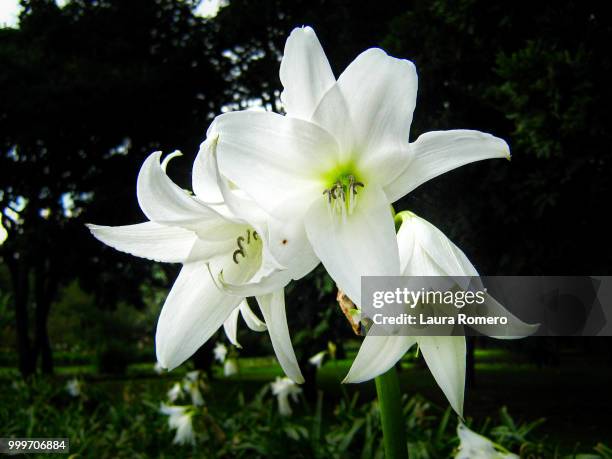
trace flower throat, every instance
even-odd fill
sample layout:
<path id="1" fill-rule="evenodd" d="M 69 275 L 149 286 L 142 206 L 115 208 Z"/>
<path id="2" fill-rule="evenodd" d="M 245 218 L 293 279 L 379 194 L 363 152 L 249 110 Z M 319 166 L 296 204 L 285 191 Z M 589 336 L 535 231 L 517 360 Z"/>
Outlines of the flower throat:
<path id="1" fill-rule="evenodd" d="M 331 214 L 340 214 L 345 218 L 347 214 L 351 215 L 357 204 L 357 197 L 359 188 L 363 188 L 365 186 L 362 182 L 358 181 L 353 174 L 348 173 L 339 175 L 331 186 L 323 191 L 327 203 L 328 209 Z"/>

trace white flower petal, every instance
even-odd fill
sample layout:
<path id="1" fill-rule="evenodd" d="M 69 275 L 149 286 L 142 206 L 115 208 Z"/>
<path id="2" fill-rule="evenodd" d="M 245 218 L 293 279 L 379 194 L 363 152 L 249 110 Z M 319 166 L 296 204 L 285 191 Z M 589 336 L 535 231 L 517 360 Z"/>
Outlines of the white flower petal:
<path id="1" fill-rule="evenodd" d="M 197 238 L 194 232 L 181 228 L 162 225 L 152 222 L 139 223 L 141 224 L 118 226 L 101 226 L 91 224 L 87 225 L 93 236 L 105 244 L 117 250 L 140 257 L 163 262 L 183 262 L 188 259 Z"/>
<path id="2" fill-rule="evenodd" d="M 356 141 L 355 130 L 352 122 L 348 104 L 342 91 L 338 84 L 334 84 L 323 97 L 313 114 L 311 118 L 312 122 L 320 126 L 334 136 L 340 148 L 340 154 L 342 159 L 349 159 L 349 156 L 354 153 L 354 146 Z"/>
<path id="3" fill-rule="evenodd" d="M 461 416 L 463 416 L 463 411 L 466 365 L 466 346 L 465 337 L 461 336 L 424 336 L 418 338 L 419 348 L 432 374 L 449 401 L 453 409 Z"/>
<path id="4" fill-rule="evenodd" d="M 433 131 L 422 134 L 415 142 L 410 144 L 411 159 L 409 164 L 395 180 L 384 188 L 390 202 L 394 202 L 427 181 L 453 169 L 474 162 L 486 159 L 501 158 L 510 158 L 509 147 L 505 141 L 489 134 L 473 130 L 451 130 L 447 131 Z"/>
<path id="5" fill-rule="evenodd" d="M 197 197 L 203 201 L 210 203 L 221 203 L 223 199 L 218 183 L 216 171 L 216 162 L 213 157 L 217 141 L 216 137 L 209 137 L 201 144 L 192 169 L 192 188 Z"/>
<path id="6" fill-rule="evenodd" d="M 227 293 L 236 296 L 247 297 L 261 295 L 265 295 L 277 290 L 284 288 L 291 280 L 290 273 L 287 271 L 272 270 L 271 272 L 254 280 L 238 280 L 233 282 L 225 280 L 225 273 L 222 273 L 218 278 L 220 288 Z"/>
<path id="7" fill-rule="evenodd" d="M 286 111 L 289 116 L 308 120 L 325 92 L 336 82 L 328 61 L 313 29 L 309 27 L 295 28 L 287 40 L 280 68 L 280 78 L 284 88 L 281 98 Z"/>
<path id="8" fill-rule="evenodd" d="M 238 308 L 234 309 L 230 315 L 223 324 L 224 331 L 230 342 L 235 346 L 239 348 L 242 348 L 237 339 L 237 327 L 238 317 L 240 314 L 249 328 L 254 331 L 262 332 L 267 330 L 266 324 L 258 318 L 249 306 L 245 297 L 241 302 Z"/>
<path id="9" fill-rule="evenodd" d="M 405 336 L 381 336 L 367 335 L 363 341 L 356 357 L 343 383 L 359 383 L 373 378 L 384 373 L 394 366 L 416 342 L 415 337 Z"/>
<path id="10" fill-rule="evenodd" d="M 143 164 L 139 173 L 137 184 L 137 197 L 141 208 L 149 220 L 161 223 L 180 226 L 191 229 L 197 230 L 203 233 L 216 233 L 223 230 L 228 223 L 228 220 L 208 206 L 200 202 L 178 186 L 166 175 L 160 164 L 161 152 L 155 152 L 148 157 Z"/>
<path id="11" fill-rule="evenodd" d="M 249 328 L 250 329 L 257 332 L 262 332 L 267 330 L 266 324 L 253 312 L 245 299 L 240 305 L 239 309 L 244 321 Z"/>
<path id="12" fill-rule="evenodd" d="M 223 323 L 240 302 L 241 298 L 228 295 L 220 291 L 213 282 L 204 262 L 195 262 L 184 265 L 165 302 L 158 320 L 156 335 L 156 351 L 158 361 L 166 368 L 173 369 L 182 363 L 188 358 L 221 327 Z"/>
<path id="13" fill-rule="evenodd" d="M 269 218 L 268 214 L 263 211 L 255 202 L 239 189 L 231 190 L 227 179 L 221 173 L 218 166 L 217 155 L 217 148 L 219 136 L 213 123 L 207 134 L 210 142 L 207 154 L 207 162 L 208 174 L 213 176 L 222 201 L 232 215 L 243 222 L 255 227 L 260 234 L 264 233 L 263 227 Z"/>
<path id="14" fill-rule="evenodd" d="M 354 130 L 356 148 L 362 155 L 361 161 L 365 169 L 372 169 L 377 175 L 380 184 L 387 184 L 400 173 L 407 163 L 408 158 L 406 150 L 408 145 L 409 133 L 416 101 L 418 82 L 415 66 L 412 62 L 388 56 L 383 50 L 374 48 L 361 53 L 346 69 L 337 80 L 347 102 Z"/>
<path id="15" fill-rule="evenodd" d="M 404 218 L 404 221 L 400 227 L 397 236 L 398 247 L 400 259 L 400 271 L 402 276 L 445 276 L 444 272 L 431 258 L 420 245 L 416 238 L 416 233 L 410 223 L 413 220 Z M 405 214 L 403 212 L 399 215 Z"/>
<path id="16" fill-rule="evenodd" d="M 386 197 L 378 186 L 369 186 L 359 193 L 359 201 L 352 214 L 348 215 L 345 221 L 330 213 L 323 195 L 308 211 L 305 222 L 307 235 L 315 252 L 341 290 L 360 308 L 361 302 L 361 276 L 390 276 L 399 275 L 399 258 L 396 240 L 394 223 Z"/>
<path id="17" fill-rule="evenodd" d="M 481 305 L 475 305 L 466 307 L 464 312 L 469 315 L 472 310 L 474 310 L 474 314 L 479 316 L 500 317 L 506 317 L 509 321 L 502 327 L 483 324 L 481 325 L 471 325 L 470 327 L 482 334 L 498 339 L 515 339 L 527 337 L 535 333 L 539 329 L 539 324 L 529 324 L 524 322 L 512 314 L 494 298 L 490 295 L 486 293 L 485 302 Z"/>
<path id="18" fill-rule="evenodd" d="M 280 219 L 290 219 L 303 213 L 314 199 L 320 195 L 325 187 L 321 182 L 321 175 L 334 166 L 338 155 L 338 144 L 331 135 L 315 124 L 267 112 L 253 112 L 243 111 L 229 113 L 219 116 L 215 122 L 215 130 L 219 135 L 217 147 L 219 165 L 221 173 L 243 190 L 268 212 Z"/>
<path id="19" fill-rule="evenodd" d="M 195 243 L 188 257 L 185 261 L 187 262 L 203 260 L 211 260 L 216 257 L 230 253 L 236 248 L 236 238 L 240 231 L 229 226 L 228 229 L 224 229 L 224 233 L 216 235 L 219 237 L 224 237 L 224 239 L 214 240 L 209 240 L 198 238 Z M 206 234 L 213 237 L 213 234 L 208 232 Z"/>
<path id="20" fill-rule="evenodd" d="M 224 331 L 229 341 L 235 346 L 240 348 L 242 347 L 237 340 L 237 323 L 240 310 L 241 309 L 237 308 L 232 311 L 228 317 L 223 323 Z"/>
<path id="21" fill-rule="evenodd" d="M 297 383 L 303 383 L 304 379 L 301 372 L 294 352 L 289 333 L 285 309 L 284 290 L 281 289 L 273 293 L 256 297 L 268 329 L 273 347 L 279 363 L 287 376 Z"/>
<path id="22" fill-rule="evenodd" d="M 431 276 L 435 275 L 454 276 L 478 276 L 479 274 L 467 257 L 445 234 L 436 227 L 427 221 L 410 212 L 403 212 L 399 214 L 402 218 L 403 222 L 398 233 L 398 239 L 414 237 L 417 245 L 428 254 L 431 259 L 440 269 L 442 273 L 432 273 L 420 271 L 416 267 L 407 266 L 403 275 L 420 276 Z M 400 257 L 404 260 L 405 253 Z M 411 253 L 415 256 L 415 250 Z"/>
<path id="23" fill-rule="evenodd" d="M 306 234 L 303 222 L 299 220 L 289 221 L 285 221 L 269 218 L 268 223 L 268 234 L 266 247 L 272 257 L 280 266 L 285 267 L 292 279 L 297 280 L 311 272 L 318 265 L 319 260 L 314 252 Z"/>
<path id="24" fill-rule="evenodd" d="M 455 459 L 519 459 L 519 456 L 512 453 L 502 453 L 496 450 L 492 441 L 485 437 L 472 431 L 460 421 L 457 428 L 457 433 L 460 440 L 460 447 Z"/>
<path id="25" fill-rule="evenodd" d="M 463 279 L 463 277 L 479 277 L 477 271 L 464 253 L 438 229 L 432 224 L 410 212 L 402 212 L 398 215 L 404 220 L 397 234 L 401 270 L 402 276 L 457 276 L 462 288 L 468 288 L 470 279 Z M 504 316 L 508 318 L 508 324 L 503 327 L 487 325 L 472 325 L 471 328 L 486 335 L 501 339 L 515 339 L 531 335 L 537 331 L 539 325 L 525 323 L 509 312 L 494 298 L 488 293 L 485 298 L 485 303 L 466 306 L 461 312 L 470 315 L 497 317 Z M 480 289 L 484 288 L 479 279 L 471 279 L 481 285 Z M 504 335 L 499 335 L 502 330 Z"/>

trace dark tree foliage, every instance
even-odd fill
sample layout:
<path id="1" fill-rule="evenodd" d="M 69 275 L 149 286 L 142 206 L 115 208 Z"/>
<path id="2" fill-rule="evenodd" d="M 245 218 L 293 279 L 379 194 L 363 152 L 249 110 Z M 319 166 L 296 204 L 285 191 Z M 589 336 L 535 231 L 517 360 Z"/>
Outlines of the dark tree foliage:
<path id="1" fill-rule="evenodd" d="M 136 175 L 145 156 L 155 150 L 182 150 L 187 158 L 173 160 L 168 173 L 186 188 L 190 188 L 190 165 L 211 120 L 224 109 L 239 109 L 257 100 L 269 109 L 280 110 L 278 67 L 286 37 L 293 27 L 305 24 L 314 26 L 336 74 L 367 47 L 382 46 L 389 54 L 415 61 L 419 75 L 419 92 L 411 139 L 428 130 L 466 128 L 487 131 L 509 140 L 513 161 L 488 161 L 461 168 L 429 182 L 396 205 L 397 210 L 409 208 L 441 228 L 463 248 L 483 274 L 607 274 L 612 259 L 603 208 L 610 193 L 611 160 L 608 103 L 610 99 L 610 27 L 604 10 L 589 2 L 388 1 L 367 2 L 337 1 L 231 0 L 213 20 L 193 16 L 196 0 L 74 0 L 59 9 L 52 0 L 24 0 L 20 29 L 0 29 L 0 207 L 9 238 L 0 248 L 0 257 L 10 269 L 22 373 L 33 373 L 39 355 L 45 372 L 52 368 L 45 321 L 59 287 L 77 277 L 103 308 L 124 300 L 137 306 L 141 300 L 138 284 L 154 281 L 151 262 L 125 256 L 96 242 L 85 229 L 84 222 L 117 225 L 143 221 L 135 196 Z M 335 304 L 334 286 L 321 268 L 287 291 L 290 327 L 294 333 L 302 361 L 325 347 L 328 340 L 340 341 L 351 334 Z"/>
<path id="2" fill-rule="evenodd" d="M 111 305 L 122 299 L 137 304 L 140 300 L 138 285 L 149 276 L 151 263 L 135 260 L 105 248 L 91 237 L 83 224 L 87 221 L 105 224 L 127 224 L 143 220 L 135 199 L 135 177 L 145 155 L 157 149 L 195 151 L 212 116 L 219 111 L 225 96 L 222 64 L 213 42 L 211 25 L 193 15 L 189 3 L 181 1 L 75 1 L 60 10 L 52 0 L 24 2 L 20 30 L 0 30 L 1 101 L 0 138 L 0 203 L 2 208 L 12 207 L 15 211 L 1 216 L 9 237 L 1 247 L 1 254 L 12 275 L 21 371 L 25 374 L 33 372 L 38 354 L 43 356 L 42 369 L 50 372 L 52 367 L 46 330 L 46 317 L 60 285 L 75 277 L 96 294 L 101 305 Z M 34 304 L 35 340 L 30 344 L 28 303 Z M 189 166 L 184 165 L 182 180 L 187 181 Z"/>
<path id="3" fill-rule="evenodd" d="M 611 99 L 610 81 L 612 60 L 608 48 L 611 30 L 606 11 L 592 2 L 520 2 L 502 3 L 465 0 L 456 2 L 414 2 L 411 9 L 391 22 L 389 34 L 383 44 L 391 54 L 413 59 L 419 71 L 419 94 L 412 137 L 432 129 L 472 128 L 490 132 L 507 140 L 513 155 L 511 163 L 490 161 L 456 170 L 425 185 L 401 203 L 422 212 L 464 247 L 484 274 L 609 274 L 612 261 L 612 250 L 604 242 L 609 232 L 602 220 L 605 198 L 610 196 L 610 180 L 612 169 L 611 135 L 606 107 Z"/>

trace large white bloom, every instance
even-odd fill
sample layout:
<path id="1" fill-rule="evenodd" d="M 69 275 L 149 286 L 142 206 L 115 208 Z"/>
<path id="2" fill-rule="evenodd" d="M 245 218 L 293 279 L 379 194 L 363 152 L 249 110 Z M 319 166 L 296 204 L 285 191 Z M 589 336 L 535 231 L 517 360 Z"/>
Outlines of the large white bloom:
<path id="1" fill-rule="evenodd" d="M 503 453 L 497 450 L 493 442 L 487 438 L 474 432 L 468 428 L 463 423 L 459 423 L 457 431 L 460 441 L 459 451 L 455 457 L 455 459 L 519 459 L 518 455 L 511 453 Z"/>
<path id="2" fill-rule="evenodd" d="M 303 227 L 288 224 L 272 219 L 238 190 L 234 189 L 218 174 L 215 157 L 216 137 L 210 136 L 202 145 L 193 169 L 193 188 L 196 195 L 190 195 L 171 181 L 165 172 L 168 158 L 160 164 L 161 152 L 152 153 L 145 161 L 138 176 L 137 194 L 140 207 L 150 221 L 140 224 L 115 227 L 88 225 L 94 236 L 111 247 L 138 256 L 158 261 L 183 263 L 182 268 L 165 302 L 158 321 L 156 336 L 156 351 L 158 360 L 164 367 L 172 369 L 188 358 L 224 324 L 229 337 L 234 343 L 237 316 L 240 310 L 247 325 L 259 331 L 266 327 L 252 312 L 244 300 L 246 296 L 256 295 L 278 359 L 286 374 L 298 383 L 303 381 L 291 343 L 286 320 L 283 287 L 292 279 L 298 279 L 314 268 L 318 261 L 307 242 Z"/>
<path id="3" fill-rule="evenodd" d="M 195 444 L 195 436 L 192 422 L 193 412 L 191 407 L 187 406 L 176 406 L 168 405 L 161 403 L 160 412 L 165 415 L 169 416 L 168 421 L 169 428 L 176 431 L 173 443 L 178 444 Z"/>
<path id="4" fill-rule="evenodd" d="M 380 49 L 369 49 L 358 56 L 336 80 L 314 31 L 307 27 L 294 29 L 287 41 L 280 69 L 280 77 L 284 90 L 281 96 L 287 115 L 245 111 L 223 114 L 217 118 L 208 134 L 218 135 L 219 164 L 222 173 L 249 195 L 270 214 L 285 221 L 302 221 L 313 249 L 339 287 L 360 307 L 360 278 L 364 275 L 399 275 L 400 263 L 390 205 L 429 179 L 465 164 L 489 158 L 509 158 L 509 148 L 503 140 L 478 131 L 463 130 L 428 132 L 410 144 L 408 140 L 417 93 L 417 74 L 412 62 L 391 57 Z"/>
<path id="5" fill-rule="evenodd" d="M 378 336 L 369 333 L 364 340 L 348 374 L 344 382 L 357 383 L 373 378 L 385 372 L 398 362 L 413 345 L 417 344 L 432 374 L 453 408 L 458 414 L 462 415 L 463 410 L 466 364 L 466 342 L 464 336 Z M 411 212 L 404 211 L 397 215 L 402 221 L 397 237 L 400 257 L 401 276 L 479 276 L 478 272 L 463 252 L 435 226 Z M 525 337 L 536 331 L 537 325 L 526 324 L 511 314 L 491 296 L 487 294 L 484 305 L 491 316 L 504 314 L 508 319 L 508 324 L 504 326 L 505 336 L 493 336 L 497 338 L 510 338 Z M 473 325 L 474 329 L 481 333 L 491 336 L 499 332 L 499 327 L 493 330 L 487 325 Z"/>
<path id="6" fill-rule="evenodd" d="M 279 413 L 283 416 L 288 416 L 292 414 L 292 411 L 289 400 L 290 396 L 295 403 L 298 399 L 298 395 L 302 392 L 302 389 L 294 383 L 291 379 L 284 377 L 283 378 L 277 377 L 275 381 L 271 383 L 272 394 L 277 397 Z"/>

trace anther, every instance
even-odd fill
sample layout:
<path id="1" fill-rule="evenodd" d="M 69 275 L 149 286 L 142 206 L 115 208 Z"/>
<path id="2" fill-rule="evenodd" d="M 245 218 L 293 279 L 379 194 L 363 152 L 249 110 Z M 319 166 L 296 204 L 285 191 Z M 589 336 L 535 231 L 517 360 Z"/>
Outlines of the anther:
<path id="1" fill-rule="evenodd" d="M 237 241 L 238 249 L 233 252 L 233 260 L 235 264 L 238 264 L 239 262 L 237 258 L 239 254 L 244 258 L 246 258 L 246 255 L 244 251 L 244 246 L 243 248 L 242 244 L 244 241 L 244 237 L 240 236 L 237 239 Z"/>
<path id="2" fill-rule="evenodd" d="M 343 201 L 346 201 L 346 192 L 344 187 L 341 183 L 340 181 L 339 181 L 335 183 L 334 190 L 338 190 L 339 194 L 340 195 L 336 195 L 334 192 L 334 197 L 341 197 Z"/>
<path id="3" fill-rule="evenodd" d="M 357 194 L 357 187 L 364 187 L 364 184 L 355 180 L 354 176 L 350 175 L 352 176 L 349 176 L 349 188 L 351 192 L 355 195 Z"/>

